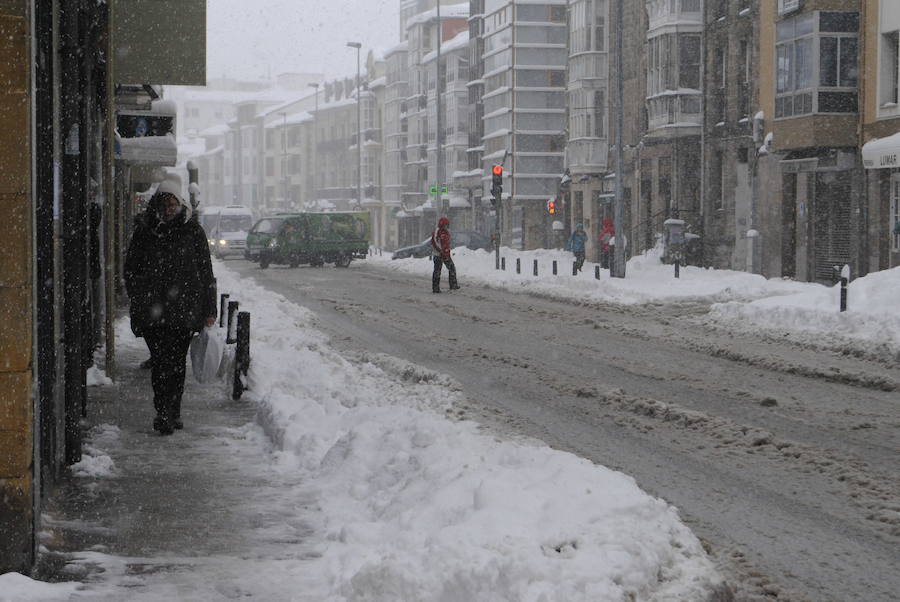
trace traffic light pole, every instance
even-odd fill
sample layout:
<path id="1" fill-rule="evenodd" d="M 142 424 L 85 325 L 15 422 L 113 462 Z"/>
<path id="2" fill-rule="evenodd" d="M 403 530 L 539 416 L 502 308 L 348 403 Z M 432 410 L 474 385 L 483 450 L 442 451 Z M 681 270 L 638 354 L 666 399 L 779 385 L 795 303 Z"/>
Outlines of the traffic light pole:
<path id="1" fill-rule="evenodd" d="M 501 208 L 502 198 L 502 188 L 503 168 L 502 164 L 498 165 L 494 165 L 492 169 L 492 200 L 495 211 L 495 231 L 494 235 L 495 257 L 495 269 L 499 271 L 501 262 L 500 259 L 500 246 L 501 224 L 502 206 Z"/>
<path id="2" fill-rule="evenodd" d="M 624 92 L 623 61 L 622 52 L 623 48 L 624 4 L 623 0 L 618 0 L 616 12 L 616 51 L 615 55 L 616 77 L 616 143 L 615 147 L 616 163 L 615 207 L 614 212 L 614 233 L 615 239 L 613 267 L 611 271 L 611 277 L 625 278 L 625 249 L 626 239 L 624 231 L 624 163 L 623 141 L 624 113 Z"/>

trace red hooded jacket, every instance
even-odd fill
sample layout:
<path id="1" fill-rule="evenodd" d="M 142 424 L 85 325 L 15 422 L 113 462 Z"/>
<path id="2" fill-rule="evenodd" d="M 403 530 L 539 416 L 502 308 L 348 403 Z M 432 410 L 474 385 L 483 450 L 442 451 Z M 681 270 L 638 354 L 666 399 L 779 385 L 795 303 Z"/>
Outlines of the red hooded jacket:
<path id="1" fill-rule="evenodd" d="M 447 228 L 450 223 L 448 218 L 443 217 L 439 220 L 437 228 L 431 234 L 432 254 L 435 257 L 440 257 L 443 259 L 449 259 L 451 256 L 451 235 Z"/>
<path id="2" fill-rule="evenodd" d="M 601 231 L 598 235 L 598 242 L 603 253 L 609 252 L 610 240 L 615 236 L 613 220 L 609 218 L 603 218 L 603 227 Z"/>

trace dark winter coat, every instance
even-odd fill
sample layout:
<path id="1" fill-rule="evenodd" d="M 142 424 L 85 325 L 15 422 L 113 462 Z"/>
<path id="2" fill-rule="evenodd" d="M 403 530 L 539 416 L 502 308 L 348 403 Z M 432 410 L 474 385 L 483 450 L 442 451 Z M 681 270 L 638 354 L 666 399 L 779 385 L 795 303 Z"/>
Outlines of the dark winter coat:
<path id="1" fill-rule="evenodd" d="M 158 198 L 154 197 L 145 213 L 136 220 L 136 225 L 128 250 L 124 270 L 125 284 L 131 303 L 130 308 L 131 326 L 135 336 L 142 336 L 145 329 L 156 326 L 164 326 L 200 332 L 208 319 L 217 315 L 216 284 L 212 269 L 207 237 L 196 218 L 185 219 L 185 211 L 167 224 L 157 218 Z"/>

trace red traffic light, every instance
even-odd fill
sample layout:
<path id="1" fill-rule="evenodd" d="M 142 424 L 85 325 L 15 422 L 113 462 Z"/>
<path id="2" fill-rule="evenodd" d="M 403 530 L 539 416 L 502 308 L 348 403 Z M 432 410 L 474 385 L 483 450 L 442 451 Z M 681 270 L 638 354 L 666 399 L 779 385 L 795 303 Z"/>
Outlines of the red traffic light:
<path id="1" fill-rule="evenodd" d="M 502 176 L 503 174 L 503 167 L 500 165 L 494 165 L 492 169 L 492 172 L 494 176 Z"/>
<path id="2" fill-rule="evenodd" d="M 549 214 L 555 214 L 556 212 L 556 201 L 552 200 L 548 200 L 547 203 L 547 210 Z"/>

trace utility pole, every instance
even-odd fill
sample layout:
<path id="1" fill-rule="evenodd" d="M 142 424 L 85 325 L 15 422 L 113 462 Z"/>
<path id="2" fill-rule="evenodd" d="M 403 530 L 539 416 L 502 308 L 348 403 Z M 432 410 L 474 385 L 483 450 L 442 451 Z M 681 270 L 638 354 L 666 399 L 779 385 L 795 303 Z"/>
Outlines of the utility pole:
<path id="1" fill-rule="evenodd" d="M 357 42 L 348 42 L 346 46 L 357 49 L 357 119 L 358 129 L 356 142 L 357 146 L 358 169 L 357 174 L 357 191 L 358 195 L 357 202 L 361 208 L 363 199 L 362 196 L 362 139 L 361 106 L 361 78 L 360 63 L 361 43 Z"/>
<path id="2" fill-rule="evenodd" d="M 626 240 L 624 230 L 624 152 L 623 148 L 624 106 L 623 48 L 624 0 L 618 0 L 616 12 L 616 50 L 615 54 L 616 76 L 616 141 L 615 145 L 616 165 L 616 178 L 614 220 L 615 239 L 613 268 L 610 273 L 612 277 L 625 278 L 625 244 Z"/>
<path id="3" fill-rule="evenodd" d="M 286 144 L 287 140 L 287 112 L 281 112 L 283 119 L 282 144 L 283 153 L 282 154 L 282 168 L 283 190 L 283 205 L 282 209 L 286 211 L 287 209 L 288 192 L 287 155 L 287 148 Z"/>
<path id="4" fill-rule="evenodd" d="M 442 29 L 440 7 L 440 0 L 437 0 L 436 7 L 437 26 L 436 81 L 436 168 L 435 174 L 437 180 L 435 187 L 435 210 L 443 217 L 447 217 L 449 212 L 443 201 L 444 178 L 443 167 L 442 120 L 442 97 L 441 74 L 441 59 Z"/>
<path id="5" fill-rule="evenodd" d="M 314 100 L 315 104 L 315 109 L 313 123 L 313 139 L 312 168 L 313 196 L 314 200 L 318 198 L 317 183 L 317 175 L 318 131 L 318 105 L 319 83 L 310 83 L 309 86 L 315 89 L 315 94 Z"/>

